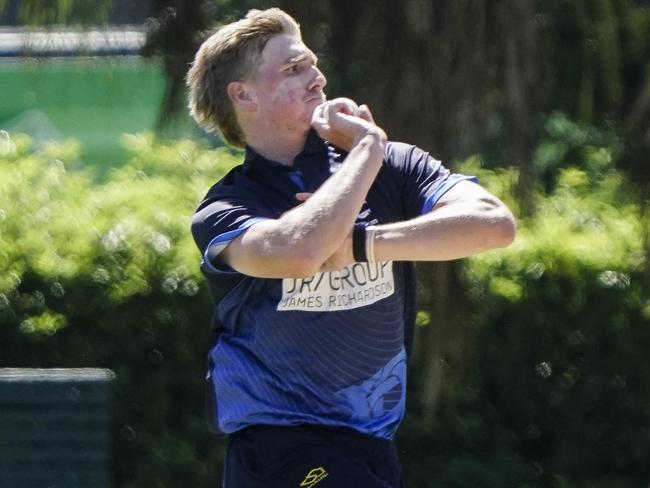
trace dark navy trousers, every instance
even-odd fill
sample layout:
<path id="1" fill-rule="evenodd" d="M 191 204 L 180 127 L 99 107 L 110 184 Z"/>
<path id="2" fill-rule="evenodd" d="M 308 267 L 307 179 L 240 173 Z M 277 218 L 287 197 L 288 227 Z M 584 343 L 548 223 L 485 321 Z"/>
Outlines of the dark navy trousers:
<path id="1" fill-rule="evenodd" d="M 296 426 L 252 426 L 230 435 L 225 465 L 223 488 L 403 488 L 401 469 L 394 443 L 389 440 L 363 435 L 351 430 L 317 426 L 300 425 Z"/>

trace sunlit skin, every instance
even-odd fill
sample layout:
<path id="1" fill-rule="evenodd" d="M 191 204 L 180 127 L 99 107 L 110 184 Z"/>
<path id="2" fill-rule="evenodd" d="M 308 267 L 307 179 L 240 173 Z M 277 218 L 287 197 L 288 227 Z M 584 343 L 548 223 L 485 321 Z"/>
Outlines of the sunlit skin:
<path id="1" fill-rule="evenodd" d="M 299 37 L 283 34 L 271 37 L 267 42 L 261 54 L 261 61 L 254 75 L 250 79 L 229 83 L 228 93 L 237 111 L 237 118 L 246 135 L 247 144 L 266 157 L 283 164 L 292 164 L 294 158 L 303 148 L 306 137 L 311 125 L 311 118 L 315 108 L 325 101 L 324 87 L 327 81 L 317 66 L 317 58 L 312 51 L 308 49 Z"/>
<path id="2" fill-rule="evenodd" d="M 317 66 L 317 57 L 304 44 L 299 38 L 286 35 L 279 35 L 271 38 L 267 43 L 262 53 L 262 62 L 253 80 L 249 83 L 252 95 L 257 103 L 257 118 L 266 121 L 277 129 L 282 128 L 293 131 L 300 131 L 306 133 L 309 129 L 314 108 L 325 101 L 324 89 L 327 80 Z"/>

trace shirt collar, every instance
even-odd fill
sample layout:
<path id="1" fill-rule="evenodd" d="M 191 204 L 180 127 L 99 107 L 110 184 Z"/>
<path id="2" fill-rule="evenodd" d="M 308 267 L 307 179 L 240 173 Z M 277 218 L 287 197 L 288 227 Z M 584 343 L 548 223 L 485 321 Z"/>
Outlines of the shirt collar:
<path id="1" fill-rule="evenodd" d="M 297 155 L 292 166 L 288 166 L 266 158 L 260 154 L 247 144 L 245 150 L 244 169 L 247 170 L 267 168 L 283 168 L 290 171 L 295 169 L 299 169 L 303 164 L 308 163 L 313 160 L 314 156 L 321 154 L 325 154 L 330 151 L 330 147 L 327 142 L 320 138 L 314 129 L 310 129 L 306 139 L 305 145 L 301 153 Z"/>

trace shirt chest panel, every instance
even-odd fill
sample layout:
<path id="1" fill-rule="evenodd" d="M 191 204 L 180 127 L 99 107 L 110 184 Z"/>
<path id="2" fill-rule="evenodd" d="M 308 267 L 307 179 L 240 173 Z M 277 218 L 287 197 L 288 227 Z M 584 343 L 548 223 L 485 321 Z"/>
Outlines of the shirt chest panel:
<path id="1" fill-rule="evenodd" d="M 340 167 L 340 163 L 331 162 L 328 169 L 315 164 L 313 168 L 307 167 L 293 169 L 289 170 L 281 169 L 271 172 L 256 173 L 249 183 L 253 190 L 268 209 L 273 218 L 279 218 L 282 214 L 303 203 L 296 198 L 296 193 L 313 193 L 318 190 L 327 179 Z M 357 223 L 377 224 L 393 222 L 405 219 L 399 193 L 385 171 L 381 170 L 366 197 L 357 217 Z"/>

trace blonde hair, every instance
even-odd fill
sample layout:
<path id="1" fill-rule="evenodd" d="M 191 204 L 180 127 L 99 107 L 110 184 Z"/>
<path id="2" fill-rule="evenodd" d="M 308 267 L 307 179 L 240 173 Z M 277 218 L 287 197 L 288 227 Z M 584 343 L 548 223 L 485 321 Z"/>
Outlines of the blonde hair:
<path id="1" fill-rule="evenodd" d="M 265 10 L 250 10 L 244 18 L 221 27 L 200 46 L 187 76 L 187 84 L 189 88 L 189 106 L 192 117 L 208 132 L 221 132 L 226 142 L 238 147 L 244 147 L 246 141 L 242 130 L 237 120 L 233 105 L 227 93 L 227 85 L 234 81 L 250 80 L 261 61 L 261 53 L 270 38 L 281 33 L 301 37 L 299 23 L 278 7 Z"/>

